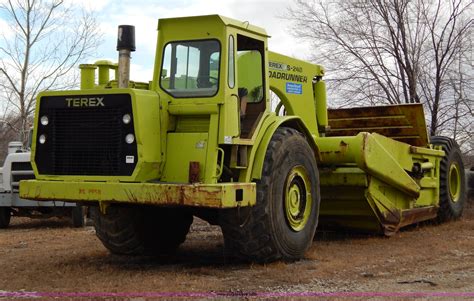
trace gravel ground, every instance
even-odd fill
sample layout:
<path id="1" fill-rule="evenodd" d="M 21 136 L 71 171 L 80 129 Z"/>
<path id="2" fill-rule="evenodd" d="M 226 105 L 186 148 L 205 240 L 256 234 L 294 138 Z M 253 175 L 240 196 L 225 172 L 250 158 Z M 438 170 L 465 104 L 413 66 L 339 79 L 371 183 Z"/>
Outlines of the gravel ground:
<path id="1" fill-rule="evenodd" d="M 444 296 L 448 299 L 474 298 L 474 205 L 472 201 L 461 220 L 440 225 L 423 224 L 406 229 L 390 238 L 375 236 L 358 236 L 342 233 L 318 233 L 314 242 L 305 259 L 294 263 L 277 262 L 265 265 L 227 263 L 223 255 L 223 239 L 219 228 L 196 218 L 187 240 L 175 256 L 161 258 L 116 256 L 109 254 L 96 237 L 93 227 L 78 229 L 70 228 L 68 220 L 55 219 L 45 220 L 33 220 L 25 218 L 14 218 L 10 229 L 0 230 L 0 295 L 8 299 L 15 296 L 24 296 L 30 291 L 30 297 L 88 298 L 103 296 L 105 291 L 109 299 L 142 297 L 146 298 L 165 297 L 233 297 L 238 298 L 269 297 L 295 299 L 320 296 L 343 300 L 348 296 L 362 300 L 383 298 L 388 293 L 396 300 L 411 297 Z"/>

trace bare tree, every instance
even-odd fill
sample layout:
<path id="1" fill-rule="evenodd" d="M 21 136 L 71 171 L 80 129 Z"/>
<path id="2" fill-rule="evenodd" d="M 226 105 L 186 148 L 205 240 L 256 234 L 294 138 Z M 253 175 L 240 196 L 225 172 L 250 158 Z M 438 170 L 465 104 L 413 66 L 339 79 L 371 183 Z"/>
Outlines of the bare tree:
<path id="1" fill-rule="evenodd" d="M 14 114 L 10 114 L 2 117 L 2 119 L 5 122 L 0 123 L 0 138 L 1 136 L 0 145 L 0 166 L 3 166 L 4 160 L 8 152 L 8 144 L 13 141 L 18 141 L 18 132 L 15 131 L 15 128 L 19 127 L 21 122 L 19 116 Z"/>
<path id="2" fill-rule="evenodd" d="M 315 1 L 295 0 L 295 7 L 289 10 L 288 17 L 296 23 L 293 29 L 296 36 L 310 41 L 314 49 L 311 59 L 326 66 L 332 94 L 339 96 L 338 106 L 345 106 L 355 104 L 374 104 L 423 103 L 427 109 L 431 135 L 449 132 L 449 136 L 455 136 L 466 128 L 466 123 L 472 122 L 472 99 L 468 99 L 472 91 L 472 45 L 471 36 L 472 30 L 472 6 L 470 0 L 319 0 Z"/>
<path id="3" fill-rule="evenodd" d="M 20 121 L 9 125 L 19 133 L 22 141 L 26 141 L 29 128 L 28 119 L 34 111 L 36 95 L 42 90 L 65 89 L 73 87 L 77 82 L 77 72 L 74 72 L 78 62 L 95 52 L 100 39 L 100 35 L 95 17 L 92 13 L 73 5 L 62 0 L 10 0 L 0 2 L 0 16 L 9 26 L 0 33 L 0 99 L 10 111 L 8 117 L 12 113 L 18 115 Z M 8 124 L 10 119 L 2 119 Z"/>

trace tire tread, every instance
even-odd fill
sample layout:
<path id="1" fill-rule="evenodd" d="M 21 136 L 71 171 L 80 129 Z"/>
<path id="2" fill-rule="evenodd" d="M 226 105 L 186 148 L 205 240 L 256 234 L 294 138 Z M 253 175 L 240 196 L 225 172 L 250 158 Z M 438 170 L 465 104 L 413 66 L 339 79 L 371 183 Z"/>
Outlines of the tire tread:
<path id="1" fill-rule="evenodd" d="M 221 220 L 221 227 L 224 235 L 225 245 L 225 253 L 228 257 L 246 261 L 250 261 L 262 263 L 270 262 L 282 259 L 285 260 L 298 260 L 302 255 L 294 256 L 282 253 L 281 248 L 276 240 L 271 238 L 271 231 L 272 227 L 270 223 L 271 218 L 267 202 L 267 194 L 271 193 L 269 190 L 271 177 L 270 175 L 274 172 L 271 168 L 280 162 L 275 162 L 275 154 L 285 140 L 293 136 L 299 136 L 304 139 L 302 134 L 293 128 L 284 127 L 280 127 L 275 132 L 270 142 L 265 155 L 265 161 L 263 165 L 262 176 L 260 180 L 256 181 L 257 185 L 257 204 L 250 208 L 243 208 L 241 214 L 244 218 L 240 218 L 234 209 L 227 209 L 227 213 L 223 214 Z M 319 209 L 319 193 L 317 199 Z"/>
<path id="2" fill-rule="evenodd" d="M 450 138 L 441 136 L 433 136 L 430 140 L 431 144 L 442 147 L 442 150 L 446 153 L 440 164 L 440 190 L 439 197 L 438 222 L 444 222 L 457 219 L 461 217 L 464 205 L 466 201 L 466 191 L 464 183 L 464 167 L 462 162 L 460 149 L 456 141 Z M 451 161 L 453 160 L 453 156 L 457 158 L 461 174 L 461 195 L 459 201 L 458 199 L 459 204 L 453 205 L 449 193 L 448 175 Z"/>

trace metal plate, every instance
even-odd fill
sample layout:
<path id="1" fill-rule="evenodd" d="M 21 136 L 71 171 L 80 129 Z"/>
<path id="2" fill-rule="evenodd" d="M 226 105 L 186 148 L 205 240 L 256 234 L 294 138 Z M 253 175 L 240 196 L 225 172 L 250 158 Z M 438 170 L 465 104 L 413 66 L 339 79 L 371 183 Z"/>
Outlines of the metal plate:
<path id="1" fill-rule="evenodd" d="M 405 104 L 401 105 L 365 107 L 361 107 L 342 109 L 329 109 L 328 114 L 330 130 L 326 136 L 353 136 L 361 132 L 377 133 L 396 140 L 407 143 L 411 145 L 425 147 L 429 144 L 425 119 L 422 104 Z"/>

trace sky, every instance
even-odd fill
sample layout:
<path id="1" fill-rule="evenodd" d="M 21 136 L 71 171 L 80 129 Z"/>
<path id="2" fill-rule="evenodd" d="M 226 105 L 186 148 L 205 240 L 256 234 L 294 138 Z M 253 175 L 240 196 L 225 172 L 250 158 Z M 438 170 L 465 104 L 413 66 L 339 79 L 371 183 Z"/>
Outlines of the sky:
<path id="1" fill-rule="evenodd" d="M 78 7 L 82 6 L 94 13 L 103 36 L 103 43 L 97 47 L 97 53 L 92 57 L 78 63 L 91 63 L 101 59 L 105 59 L 118 62 L 118 54 L 116 50 L 117 26 L 123 24 L 136 26 L 136 51 L 132 54 L 131 71 L 131 79 L 135 81 L 147 82 L 152 80 L 156 47 L 158 19 L 165 18 L 217 14 L 243 21 L 247 21 L 251 24 L 264 28 L 271 37 L 269 41 L 269 50 L 302 59 L 309 57 L 309 48 L 306 43 L 296 39 L 290 34 L 294 25 L 284 17 L 293 0 L 171 0 L 66 0 L 65 4 L 71 4 Z M 13 38 L 15 33 L 6 25 L 4 12 L 0 11 L 0 34 L 7 39 Z M 0 0 L 0 4 L 6 4 L 8 0 Z M 0 103 L 0 111 L 4 111 L 2 106 L 6 103 Z"/>
<path id="2" fill-rule="evenodd" d="M 304 59 L 309 56 L 308 45 L 294 38 L 291 34 L 292 24 L 283 17 L 292 1 L 285 0 L 252 0 L 221 0 L 217 1 L 209 0 L 138 0 L 134 1 L 128 0 L 72 0 L 78 4 L 95 11 L 102 32 L 104 36 L 104 42 L 98 50 L 97 59 L 106 59 L 117 61 L 116 43 L 117 27 L 122 24 L 134 25 L 136 33 L 136 52 L 132 53 L 131 80 L 144 81 L 151 80 L 154 61 L 157 36 L 157 23 L 159 18 L 179 17 L 196 15 L 219 14 L 242 21 L 247 21 L 251 24 L 263 27 L 271 37 L 268 42 L 270 50 L 297 58 Z M 88 62 L 94 62 L 94 58 Z"/>

